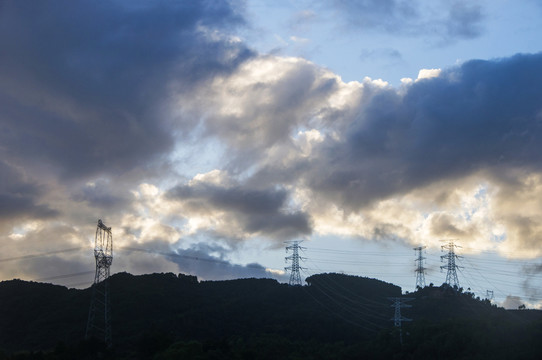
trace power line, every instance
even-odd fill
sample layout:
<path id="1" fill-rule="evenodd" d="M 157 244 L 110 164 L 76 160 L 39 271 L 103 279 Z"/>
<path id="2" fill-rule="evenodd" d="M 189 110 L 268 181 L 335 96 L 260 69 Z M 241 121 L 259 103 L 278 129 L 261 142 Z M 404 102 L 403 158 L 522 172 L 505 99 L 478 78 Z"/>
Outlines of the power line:
<path id="1" fill-rule="evenodd" d="M 466 259 L 466 260 L 472 267 L 484 280 L 490 284 L 501 293 L 502 296 L 505 297 L 507 296 L 499 287 L 495 286 L 495 284 L 486 277 L 484 276 L 482 272 L 479 271 L 476 267 L 471 264 L 469 259 Z M 517 285 L 517 283 L 514 283 L 514 285 Z"/>
<path id="2" fill-rule="evenodd" d="M 368 312 L 372 313 L 372 317 L 377 318 L 384 319 L 380 312 L 374 309 L 377 308 L 383 308 L 381 303 L 365 297 L 359 294 L 354 293 L 349 289 L 343 286 L 338 282 L 333 279 L 333 274 L 323 274 L 318 277 L 318 281 L 316 287 L 320 286 L 325 289 L 334 294 L 334 296 L 338 296 L 344 299 L 358 307 L 364 308 Z M 334 288 L 334 286 L 339 287 L 341 291 L 339 292 L 337 288 Z M 349 298 L 346 293 L 350 294 Z"/>
<path id="3" fill-rule="evenodd" d="M 361 255 L 372 256 L 383 256 L 387 257 L 391 255 L 396 256 L 411 256 L 404 253 L 397 253 L 385 252 L 387 253 L 377 252 L 358 251 L 350 250 L 327 249 L 323 248 L 315 248 L 311 247 L 306 250 L 309 252 L 332 253 L 339 255 L 344 255 L 357 256 Z"/>
<path id="4" fill-rule="evenodd" d="M 366 306 L 381 307 L 383 307 L 381 303 L 365 297 L 359 294 L 356 294 L 347 288 L 343 286 L 338 282 L 334 280 L 333 281 L 333 276 L 322 276 L 324 277 L 319 277 L 319 279 L 325 279 L 331 281 L 335 286 L 342 288 L 344 292 L 345 291 L 351 294 L 358 299 L 361 299 Z M 322 269 L 321 269 L 316 266 L 318 271 L 321 273 L 326 271 Z M 355 303 L 360 304 L 359 300 Z M 306 259 L 309 261 L 310 263 L 310 259 Z M 375 304 L 373 305 L 368 305 L 370 304 Z"/>
<path id="5" fill-rule="evenodd" d="M 361 320 L 368 325 L 373 326 L 378 329 L 384 328 L 383 327 L 367 319 L 367 316 L 377 320 L 385 320 L 387 319 L 374 309 L 372 309 L 366 304 L 360 303 L 359 301 L 353 300 L 337 292 L 336 289 L 332 289 L 323 284 L 323 278 L 319 278 L 318 284 L 312 285 L 308 289 L 316 288 L 319 292 L 333 302 L 338 307 L 345 312 L 350 314 L 351 316 Z M 330 312 L 335 314 L 344 320 L 370 331 L 376 332 L 376 330 L 368 328 L 365 326 L 343 317 L 340 313 L 334 311 L 318 300 L 307 290 L 306 290 L 318 303 L 327 308 Z M 338 297 L 351 301 L 352 305 L 339 301 Z M 382 304 L 377 303 L 378 307 L 382 307 Z M 365 309 L 365 311 L 360 311 L 359 308 Z M 307 286 L 302 288 L 307 289 Z"/>
<path id="6" fill-rule="evenodd" d="M 405 265 L 401 263 L 389 264 L 383 264 L 382 262 L 370 261 L 347 260 L 337 260 L 329 259 L 311 258 L 314 263 L 331 264 L 355 265 L 363 265 L 368 264 L 373 266 L 382 267 L 399 266 L 403 266 Z"/>
<path id="7" fill-rule="evenodd" d="M 1 259 L 0 258 L 0 262 L 5 262 L 18 260 L 22 260 L 36 258 L 63 253 L 70 252 L 78 251 L 84 249 L 89 249 L 86 247 L 79 247 L 75 248 L 70 248 L 59 250 L 40 253 L 7 258 Z"/>
<path id="8" fill-rule="evenodd" d="M 230 266 L 233 265 L 229 261 L 211 258 L 206 258 L 195 256 L 188 255 L 184 255 L 173 252 L 163 252 L 155 250 L 129 247 L 121 247 L 117 250 L 141 252 L 152 254 L 160 255 L 166 257 L 170 257 L 181 258 L 190 260 L 208 262 Z M 261 265 L 255 264 L 247 264 L 243 267 L 261 269 Z"/>
<path id="9" fill-rule="evenodd" d="M 85 275 L 86 275 L 96 272 L 94 271 L 83 271 L 85 272 L 81 272 L 68 274 L 59 275 L 45 278 L 34 279 L 34 281 L 39 281 L 37 282 L 53 280 L 62 279 L 80 276 Z"/>
<path id="10" fill-rule="evenodd" d="M 311 298 L 325 309 L 334 315 L 340 318 L 344 321 L 348 323 L 368 331 L 375 333 L 378 331 L 373 329 L 372 329 L 353 321 L 350 319 L 345 317 L 341 314 L 333 310 L 324 304 L 320 301 L 313 295 L 311 293 L 306 287 L 302 287 L 302 288 Z"/>

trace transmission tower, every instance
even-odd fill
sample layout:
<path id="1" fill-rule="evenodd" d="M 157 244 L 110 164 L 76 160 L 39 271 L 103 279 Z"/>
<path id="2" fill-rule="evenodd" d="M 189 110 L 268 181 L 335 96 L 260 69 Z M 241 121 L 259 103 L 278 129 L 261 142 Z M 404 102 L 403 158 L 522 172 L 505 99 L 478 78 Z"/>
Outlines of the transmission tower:
<path id="1" fill-rule="evenodd" d="M 486 290 L 486 298 L 490 301 L 492 301 L 494 298 L 494 291 L 492 290 Z"/>
<path id="2" fill-rule="evenodd" d="M 388 297 L 389 300 L 393 301 L 392 307 L 395 309 L 394 313 L 394 317 L 390 320 L 394 321 L 394 326 L 398 328 L 399 332 L 400 341 L 401 345 L 403 344 L 402 331 L 402 322 L 407 321 L 412 321 L 412 319 L 406 318 L 401 315 L 401 308 L 409 308 L 413 306 L 403 303 L 415 299 L 413 298 L 392 297 Z"/>
<path id="3" fill-rule="evenodd" d="M 423 265 L 423 261 L 425 257 L 424 258 L 422 252 L 426 247 L 424 246 L 414 248 L 417 254 L 417 258 L 415 261 L 417 266 L 416 269 L 416 289 L 419 288 L 423 288 L 426 286 L 425 279 L 425 274 L 424 272 L 426 268 Z"/>
<path id="4" fill-rule="evenodd" d="M 285 257 L 285 262 L 291 261 L 291 266 L 285 267 L 285 270 L 290 270 L 291 272 L 290 274 L 289 285 L 296 286 L 301 286 L 302 284 L 300 273 L 300 270 L 306 269 L 299 265 L 300 260 L 305 260 L 305 258 L 299 256 L 299 250 L 303 250 L 307 248 L 299 246 L 301 241 L 295 241 L 285 242 L 289 244 L 286 248 L 286 252 L 292 249 L 292 255 Z"/>
<path id="5" fill-rule="evenodd" d="M 454 240 L 449 240 L 448 244 L 441 246 L 441 250 L 446 250 L 449 252 L 445 255 L 441 255 L 441 261 L 447 259 L 447 264 L 440 267 L 442 271 L 442 269 L 447 269 L 447 273 L 445 283 L 454 288 L 460 288 L 457 274 L 456 269 L 461 268 L 456 264 L 456 260 L 461 257 L 455 254 L 455 248 L 460 248 L 460 246 L 454 244 Z"/>
<path id="6" fill-rule="evenodd" d="M 85 338 L 95 337 L 100 340 L 103 339 L 107 346 L 111 347 L 112 341 L 109 284 L 110 268 L 113 258 L 113 244 L 111 228 L 105 226 L 102 220 L 98 220 L 96 231 L 94 254 L 96 262 L 96 266 L 95 277 L 93 285 L 92 296 Z"/>

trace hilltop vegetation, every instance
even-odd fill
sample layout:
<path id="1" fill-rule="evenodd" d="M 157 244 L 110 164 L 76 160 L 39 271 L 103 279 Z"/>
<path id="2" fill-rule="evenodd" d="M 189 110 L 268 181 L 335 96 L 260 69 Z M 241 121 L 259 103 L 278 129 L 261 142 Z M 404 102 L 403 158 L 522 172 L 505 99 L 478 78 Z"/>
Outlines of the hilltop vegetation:
<path id="1" fill-rule="evenodd" d="M 0 348 L 4 351 L 0 358 L 9 359 L 93 359 L 100 353 L 104 358 L 127 359 L 356 359 L 366 358 L 383 359 L 487 358 L 504 359 L 516 358 L 529 359 L 542 358 L 542 348 L 538 339 L 542 333 L 542 316 L 538 310 L 506 311 L 472 295 L 444 287 L 427 287 L 409 295 L 413 308 L 403 309 L 403 315 L 416 321 L 403 323 L 403 347 L 392 321 L 394 310 L 388 298 L 401 296 L 401 289 L 397 286 L 373 279 L 337 274 L 321 274 L 306 278 L 309 286 L 291 287 L 270 279 L 247 279 L 197 282 L 193 277 L 159 274 L 136 276 L 121 272 L 111 277 L 113 348 L 107 351 L 98 341 L 83 341 L 92 289 L 76 290 L 54 285 L 16 280 L 0 282 Z"/>

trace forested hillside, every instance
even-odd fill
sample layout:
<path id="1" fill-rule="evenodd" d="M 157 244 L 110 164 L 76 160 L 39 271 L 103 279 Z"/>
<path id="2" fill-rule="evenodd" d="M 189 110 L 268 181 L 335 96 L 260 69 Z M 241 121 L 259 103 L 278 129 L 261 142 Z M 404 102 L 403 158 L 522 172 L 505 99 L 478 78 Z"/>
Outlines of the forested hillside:
<path id="1" fill-rule="evenodd" d="M 16 280 L 0 282 L 0 346 L 3 358 L 24 359 L 36 358 L 51 359 L 93 358 L 136 359 L 335 359 L 390 358 L 409 359 L 460 358 L 531 359 L 542 358 L 542 347 L 539 340 L 542 333 L 542 314 L 536 310 L 509 311 L 493 306 L 486 300 L 477 299 L 471 294 L 444 287 L 427 287 L 407 296 L 413 308 L 403 308 L 402 316 L 415 320 L 403 323 L 403 346 L 399 340 L 399 333 L 393 325 L 394 310 L 390 297 L 401 297 L 400 287 L 377 280 L 339 274 L 321 274 L 307 278 L 307 286 L 292 287 L 270 279 L 247 279 L 197 282 L 196 278 L 168 273 L 136 276 L 120 272 L 110 278 L 111 291 L 113 347 L 109 350 L 97 341 L 83 341 L 91 296 L 91 289 L 77 290 L 54 285 Z"/>

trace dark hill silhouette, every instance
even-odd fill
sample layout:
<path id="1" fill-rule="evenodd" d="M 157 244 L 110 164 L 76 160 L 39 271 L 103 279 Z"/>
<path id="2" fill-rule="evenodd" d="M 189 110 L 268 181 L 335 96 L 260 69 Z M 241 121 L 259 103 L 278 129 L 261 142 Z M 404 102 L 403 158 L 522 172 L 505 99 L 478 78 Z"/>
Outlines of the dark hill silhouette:
<path id="1" fill-rule="evenodd" d="M 0 282 L 0 347 L 7 355 L 3 358 L 91 359 L 99 355 L 106 358 L 155 359 L 195 358 L 200 359 L 291 359 L 426 358 L 538 358 L 542 353 L 539 337 L 542 333 L 541 312 L 532 310 L 511 312 L 495 307 L 485 300 L 476 299 L 472 294 L 444 287 L 426 287 L 406 296 L 413 297 L 412 308 L 404 309 L 403 316 L 415 319 L 413 323 L 403 323 L 404 345 L 400 345 L 392 320 L 394 311 L 388 298 L 402 296 L 398 286 L 374 279 L 338 274 L 319 274 L 307 278 L 308 286 L 292 287 L 270 279 L 246 279 L 198 282 L 194 277 L 169 273 L 136 276 L 126 273 L 117 273 L 110 278 L 112 307 L 113 349 L 106 352 L 98 342 L 83 341 L 92 289 L 77 290 L 55 285 L 17 280 Z"/>

